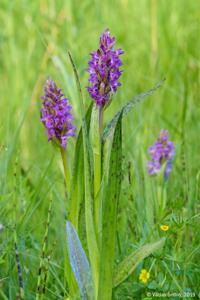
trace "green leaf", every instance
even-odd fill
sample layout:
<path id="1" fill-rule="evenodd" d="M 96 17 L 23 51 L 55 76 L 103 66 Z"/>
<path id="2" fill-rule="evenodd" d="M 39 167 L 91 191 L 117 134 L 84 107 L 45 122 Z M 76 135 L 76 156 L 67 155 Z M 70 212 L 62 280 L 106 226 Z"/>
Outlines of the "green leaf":
<path id="1" fill-rule="evenodd" d="M 81 110 L 82 120 L 82 135 L 83 139 L 84 157 L 84 178 L 85 200 L 85 216 L 86 226 L 87 244 L 89 253 L 89 257 L 91 265 L 94 283 L 95 291 L 95 298 L 97 295 L 99 275 L 99 251 L 97 243 L 97 240 L 95 232 L 93 216 L 93 195 L 94 197 L 93 188 L 94 175 L 93 172 L 93 157 L 92 150 L 89 138 L 89 134 L 85 118 L 84 109 L 84 104 L 82 91 L 78 74 L 77 69 L 70 53 L 68 53 L 73 69 L 76 81 L 78 91 L 79 95 L 79 102 Z"/>
<path id="2" fill-rule="evenodd" d="M 74 162 L 72 176 L 72 183 L 69 200 L 69 219 L 72 223 L 78 232 L 78 224 L 79 214 L 81 203 L 81 201 L 84 201 L 84 161 L 83 138 L 83 125 L 80 130 L 78 135 L 75 149 Z M 65 261 L 65 274 L 69 287 L 70 295 L 73 299 L 77 293 L 77 285 L 74 276 L 70 267 L 69 257 L 66 254 Z M 81 109 L 81 113 L 84 125 L 86 128 L 86 131 L 90 121 L 92 107 L 92 103 L 87 112 L 85 116 L 83 104 L 82 93 L 79 81 L 79 78 L 75 76 L 79 94 L 80 98 L 79 106 Z M 71 57 L 69 53 L 70 58 L 73 68 L 74 72 L 78 75 L 77 70 L 74 70 L 75 66 Z"/>
<path id="3" fill-rule="evenodd" d="M 82 126 L 79 131 L 76 143 L 75 150 L 74 158 L 73 162 L 74 162 L 72 174 L 72 181 L 70 197 L 69 201 L 70 203 L 69 215 L 69 219 L 72 223 L 77 231 L 78 229 L 78 225 L 79 213 L 81 204 L 84 199 L 84 160 L 83 143 L 82 130 Z M 89 127 L 90 121 L 93 104 L 92 102 L 88 109 L 86 115 L 86 123 L 87 127 Z"/>
<path id="4" fill-rule="evenodd" d="M 72 175 L 72 181 L 69 201 L 70 205 L 69 206 L 69 219 L 74 226 L 77 232 L 79 232 L 80 237 L 80 233 L 78 229 L 79 228 L 80 210 L 82 204 L 83 206 L 84 198 L 84 157 L 83 146 L 82 127 L 81 127 L 77 138 L 74 157 Z M 76 297 L 75 296 L 77 292 L 77 286 L 74 281 L 75 281 L 74 277 L 70 270 L 68 270 L 67 273 L 68 282 L 70 289 L 70 293 L 72 297 Z M 92 107 L 93 103 L 92 102 L 88 109 L 86 115 L 86 124 L 89 128 L 89 126 L 91 115 Z M 69 261 L 67 261 L 68 265 L 67 265 L 69 269 L 70 265 L 69 267 Z"/>
<path id="5" fill-rule="evenodd" d="M 116 287 L 130 276 L 139 264 L 144 259 L 154 252 L 162 248 L 165 242 L 165 238 L 160 239 L 160 240 L 153 243 L 150 243 L 143 246 L 133 253 L 131 254 L 127 257 L 118 265 L 116 270 L 115 271 L 113 282 L 113 286 Z"/>
<path id="6" fill-rule="evenodd" d="M 68 253 L 70 260 L 71 267 L 73 271 L 75 277 L 81 294 L 81 298 L 87 300 L 94 300 L 94 295 L 93 282 L 91 270 L 88 260 L 77 233 L 71 222 L 67 221 L 66 224 L 67 239 Z"/>
<path id="7" fill-rule="evenodd" d="M 100 274 L 98 296 L 98 300 L 108 300 L 112 299 L 112 283 L 114 263 L 115 253 L 116 227 L 117 207 L 120 194 L 121 182 L 121 171 L 122 149 L 121 119 L 122 115 L 120 114 L 115 127 L 114 132 L 109 163 L 109 168 L 108 179 L 104 195 L 103 210 L 102 238 L 101 248 L 100 265 Z"/>
<path id="8" fill-rule="evenodd" d="M 122 114 L 122 118 L 127 115 L 135 105 L 146 97 L 150 96 L 164 84 L 165 79 L 163 79 L 151 89 L 146 92 L 140 94 L 136 96 L 129 102 L 123 106 L 121 110 L 117 113 L 115 115 L 112 120 L 108 123 L 104 130 L 102 139 L 103 139 L 104 143 L 111 131 L 115 126 L 118 120 L 120 114 Z"/>

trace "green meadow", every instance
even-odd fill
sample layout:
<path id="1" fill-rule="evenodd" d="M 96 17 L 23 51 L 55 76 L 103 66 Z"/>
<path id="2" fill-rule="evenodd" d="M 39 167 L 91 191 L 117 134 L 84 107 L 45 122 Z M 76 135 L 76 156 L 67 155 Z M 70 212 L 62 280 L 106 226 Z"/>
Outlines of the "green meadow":
<path id="1" fill-rule="evenodd" d="M 125 278 L 113 286 L 112 299 L 120 300 L 143 299 L 200 299 L 200 137 L 200 0 L 195 0 L 55 0 L 0 0 L 0 206 L 0 300 L 9 300 L 22 299 L 31 300 L 82 299 L 80 295 L 75 297 L 70 297 L 66 261 L 66 229 L 65 222 L 68 217 L 69 203 L 66 191 L 62 161 L 59 151 L 48 141 L 44 126 L 39 119 L 44 85 L 47 78 L 51 77 L 63 90 L 73 108 L 74 122 L 77 128 L 77 136 L 81 125 L 82 113 L 73 68 L 68 55 L 69 50 L 77 67 L 83 93 L 85 113 L 92 100 L 87 90 L 89 76 L 87 70 L 90 53 L 98 48 L 99 38 L 105 29 L 109 28 L 111 35 L 116 37 L 116 48 L 122 48 L 125 53 L 119 57 L 123 60 L 121 81 L 122 85 L 113 96 L 111 103 L 105 112 L 104 125 L 105 127 L 119 110 L 136 96 L 160 85 L 152 94 L 139 100 L 122 120 L 122 137 L 121 190 L 117 207 L 114 267 L 119 266 L 121 262 L 132 253 L 136 253 L 130 272 Z M 175 154 L 172 171 L 166 185 L 163 187 L 162 176 L 149 176 L 146 163 L 151 159 L 147 149 L 156 141 L 161 129 L 168 130 L 170 139 L 175 144 Z M 80 205 L 79 232 L 83 247 L 90 262 L 91 254 L 85 238 L 87 232 L 82 205 Z M 67 153 L 69 169 L 73 170 L 73 161 L 77 137 L 69 139 Z M 140 257 L 140 250 L 144 245 L 163 240 L 162 247 Z M 146 281 L 141 279 L 141 270 L 146 270 L 149 276 Z M 105 297 L 97 300 L 112 300 Z M 19 288 L 23 279 L 23 289 Z"/>

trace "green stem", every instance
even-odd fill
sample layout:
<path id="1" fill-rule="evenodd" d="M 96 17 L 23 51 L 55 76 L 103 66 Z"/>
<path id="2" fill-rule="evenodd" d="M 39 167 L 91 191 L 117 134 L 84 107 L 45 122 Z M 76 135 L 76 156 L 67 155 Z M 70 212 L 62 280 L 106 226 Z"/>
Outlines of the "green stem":
<path id="1" fill-rule="evenodd" d="M 162 219 L 165 213 L 166 207 L 167 196 L 166 191 L 166 182 L 164 182 L 164 178 L 165 166 L 164 164 L 163 166 L 160 173 L 157 178 L 157 195 L 158 207 L 157 220 Z"/>
<path id="2" fill-rule="evenodd" d="M 99 109 L 99 130 L 100 142 L 100 146 L 101 144 L 102 137 L 103 131 L 103 109 L 101 106 Z"/>
<path id="3" fill-rule="evenodd" d="M 101 108 L 99 108 L 99 113 L 98 117 L 99 125 L 98 149 L 97 153 L 94 153 L 94 163 L 95 167 L 94 178 L 94 186 L 95 204 L 95 208 L 94 206 L 95 212 L 95 225 L 97 237 L 98 241 L 99 239 L 100 241 L 99 232 L 101 232 L 101 226 L 102 220 L 101 215 L 102 207 L 101 203 L 100 190 L 102 175 L 102 166 L 101 161 L 102 143 L 103 123 L 103 109 Z"/>
<path id="4" fill-rule="evenodd" d="M 65 148 L 64 150 L 61 146 L 60 150 L 62 159 L 64 172 L 66 184 L 67 194 L 70 192 L 70 177 L 69 170 L 67 162 L 66 153 Z"/>

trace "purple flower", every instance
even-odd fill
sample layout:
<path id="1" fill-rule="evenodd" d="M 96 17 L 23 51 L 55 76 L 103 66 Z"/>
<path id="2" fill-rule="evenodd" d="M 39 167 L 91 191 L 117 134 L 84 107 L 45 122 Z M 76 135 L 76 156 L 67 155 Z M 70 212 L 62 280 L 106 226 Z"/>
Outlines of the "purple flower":
<path id="1" fill-rule="evenodd" d="M 148 164 L 148 171 L 150 175 L 153 175 L 159 172 L 161 167 L 159 162 L 155 161 L 149 161 Z"/>
<path id="2" fill-rule="evenodd" d="M 174 148 L 174 143 L 170 141 L 169 140 L 168 132 L 165 130 L 161 130 L 159 136 L 157 140 L 154 144 L 153 146 L 149 147 L 148 152 L 150 153 L 151 157 L 151 161 L 149 161 L 147 166 L 149 174 L 154 175 L 160 172 L 162 165 L 166 163 L 164 175 L 164 176 L 166 180 L 169 176 L 171 172 L 172 168 L 172 161 L 175 153 Z"/>
<path id="3" fill-rule="evenodd" d="M 93 99 L 95 100 L 97 106 L 104 107 L 106 103 L 110 100 L 111 95 L 117 91 L 118 86 L 122 85 L 118 81 L 118 80 L 122 73 L 119 68 L 122 64 L 122 62 L 119 58 L 119 55 L 123 54 L 122 49 L 118 49 L 114 50 L 115 38 L 110 36 L 109 30 L 106 30 L 102 35 L 100 39 L 99 48 L 97 51 L 91 53 L 91 59 L 88 63 L 90 67 L 86 70 L 90 73 L 89 80 L 90 86 L 88 87 L 88 91 Z"/>
<path id="4" fill-rule="evenodd" d="M 43 106 L 41 109 L 41 120 L 46 128 L 48 136 L 48 140 L 52 140 L 58 143 L 62 148 L 66 148 L 69 137 L 75 136 L 75 126 L 72 124 L 73 118 L 72 114 L 70 112 L 72 107 L 69 105 L 68 100 L 64 95 L 61 89 L 58 88 L 53 80 L 47 79 L 44 89 L 45 95 L 40 98 L 43 99 Z"/>

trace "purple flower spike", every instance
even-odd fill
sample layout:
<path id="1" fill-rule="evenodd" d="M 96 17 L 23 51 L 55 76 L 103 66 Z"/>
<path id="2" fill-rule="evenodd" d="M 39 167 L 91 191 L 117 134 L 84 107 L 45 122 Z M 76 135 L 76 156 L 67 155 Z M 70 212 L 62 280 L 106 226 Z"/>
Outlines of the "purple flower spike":
<path id="1" fill-rule="evenodd" d="M 119 55 L 123 54 L 122 49 L 118 49 L 114 50 L 113 48 L 115 43 L 115 38 L 110 36 L 109 30 L 106 30 L 100 38 L 99 49 L 96 51 L 91 53 L 91 59 L 88 63 L 90 67 L 86 70 L 90 73 L 89 80 L 90 86 L 88 87 L 88 91 L 98 107 L 104 107 L 106 103 L 110 100 L 111 95 L 115 93 L 117 89 L 121 84 L 118 81 L 122 73 L 119 68 L 122 64 L 122 62 L 119 58 Z"/>
<path id="2" fill-rule="evenodd" d="M 76 127 L 72 124 L 73 118 L 72 114 L 70 112 L 72 107 L 69 105 L 68 100 L 64 95 L 61 89 L 58 88 L 53 80 L 47 79 L 44 89 L 45 95 L 40 98 L 43 99 L 43 106 L 41 109 L 41 120 L 46 128 L 48 136 L 48 141 L 53 140 L 57 142 L 61 147 L 65 149 L 67 145 L 68 138 L 75 136 L 75 129 Z"/>
<path id="3" fill-rule="evenodd" d="M 147 168 L 150 175 L 154 175 L 160 172 L 162 165 L 166 163 L 164 175 L 165 179 L 168 179 L 172 169 L 172 161 L 175 153 L 174 148 L 174 143 L 170 141 L 169 140 L 168 132 L 165 130 L 161 130 L 159 136 L 157 140 L 154 144 L 153 146 L 149 147 L 148 151 L 151 156 L 152 160 L 148 162 Z"/>

